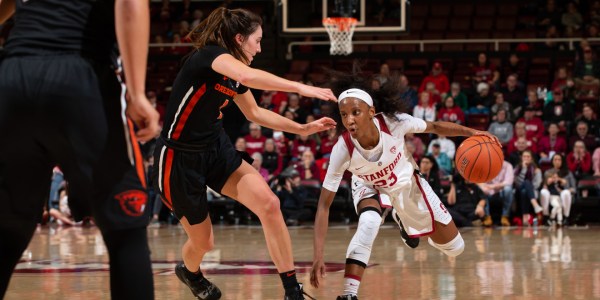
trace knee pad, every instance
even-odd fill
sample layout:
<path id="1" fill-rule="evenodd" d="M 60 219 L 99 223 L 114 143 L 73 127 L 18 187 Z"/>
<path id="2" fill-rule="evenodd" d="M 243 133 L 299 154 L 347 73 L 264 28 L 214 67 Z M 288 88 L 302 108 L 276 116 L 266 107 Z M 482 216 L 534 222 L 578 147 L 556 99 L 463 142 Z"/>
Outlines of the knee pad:
<path id="1" fill-rule="evenodd" d="M 378 233 L 382 218 L 378 212 L 374 210 L 366 210 L 361 213 L 359 219 L 358 226 L 355 234 L 350 242 L 347 252 L 347 262 L 357 264 L 366 267 L 370 256 L 373 243 Z"/>
<path id="2" fill-rule="evenodd" d="M 455 238 L 451 241 L 445 244 L 440 245 L 440 244 L 435 243 L 431 238 L 428 238 L 428 243 L 432 246 L 438 249 L 448 256 L 453 257 L 455 257 L 461 254 L 464 250 L 465 245 L 461 235 L 460 231 Z"/>

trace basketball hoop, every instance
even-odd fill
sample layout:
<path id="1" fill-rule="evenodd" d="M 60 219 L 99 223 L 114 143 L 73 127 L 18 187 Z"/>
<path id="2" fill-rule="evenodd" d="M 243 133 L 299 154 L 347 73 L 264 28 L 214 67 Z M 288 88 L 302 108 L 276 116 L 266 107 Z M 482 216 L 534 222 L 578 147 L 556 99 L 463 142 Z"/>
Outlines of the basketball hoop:
<path id="1" fill-rule="evenodd" d="M 356 24 L 357 24 L 357 19 L 349 17 L 336 17 L 332 18 L 326 18 L 322 20 L 322 24 L 326 29 L 328 33 L 331 43 L 330 50 L 330 55 L 347 55 L 352 53 L 353 49 L 352 42 L 352 38 Z"/>

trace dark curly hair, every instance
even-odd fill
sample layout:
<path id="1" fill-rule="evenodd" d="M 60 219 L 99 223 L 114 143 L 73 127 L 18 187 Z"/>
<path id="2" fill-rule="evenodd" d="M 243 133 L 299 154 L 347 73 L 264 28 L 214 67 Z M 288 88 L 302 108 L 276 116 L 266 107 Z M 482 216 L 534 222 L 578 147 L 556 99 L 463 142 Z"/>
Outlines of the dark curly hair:
<path id="1" fill-rule="evenodd" d="M 366 91 L 373 99 L 375 111 L 380 112 L 394 119 L 396 113 L 409 113 L 409 106 L 406 100 L 400 97 L 401 92 L 400 85 L 400 76 L 396 74 L 391 76 L 385 84 L 384 83 L 378 91 L 371 88 L 371 82 L 375 77 L 366 77 L 361 70 L 361 63 L 356 59 L 353 64 L 350 72 L 339 71 L 330 69 L 326 69 L 326 77 L 327 81 L 326 86 L 330 88 L 336 96 L 340 94 L 347 89 L 356 88 Z M 338 123 L 338 132 L 343 126 L 339 114 L 339 110 L 336 110 L 334 117 Z"/>

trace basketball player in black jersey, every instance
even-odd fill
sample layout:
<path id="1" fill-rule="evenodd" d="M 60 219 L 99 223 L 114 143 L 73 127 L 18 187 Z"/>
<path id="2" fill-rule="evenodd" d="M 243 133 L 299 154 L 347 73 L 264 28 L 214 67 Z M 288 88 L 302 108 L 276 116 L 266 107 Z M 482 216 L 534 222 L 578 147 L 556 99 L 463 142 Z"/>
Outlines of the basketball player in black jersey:
<path id="1" fill-rule="evenodd" d="M 92 215 L 102 234 L 109 253 L 111 297 L 115 299 L 154 299 L 153 282 L 146 229 L 149 218 L 145 188 L 146 184 L 138 141 L 147 141 L 159 133 L 158 113 L 153 109 L 145 96 L 145 77 L 149 29 L 149 10 L 147 1 L 115 0 L 0 0 L 0 24 L 14 14 L 14 24 L 5 46 L 3 57 L 0 61 L 0 135 L 3 141 L 0 150 L 0 299 L 5 294 L 11 274 L 32 236 L 42 213 L 53 166 L 59 165 L 69 183 L 69 203 L 76 219 Z M 127 80 L 127 103 L 125 99 L 125 86 L 116 75 L 120 69 L 116 48 L 117 39 Z M 133 129 L 134 122 L 139 129 L 136 134 Z"/>
<path id="2" fill-rule="evenodd" d="M 296 280 L 290 238 L 279 207 L 279 201 L 260 174 L 236 152 L 231 142 L 223 130 L 221 109 L 233 101 L 238 105 L 247 119 L 266 127 L 298 134 L 307 135 L 335 127 L 333 119 L 325 118 L 303 125 L 299 124 L 258 106 L 248 87 L 297 93 L 325 100 L 336 100 L 331 90 L 314 87 L 286 80 L 266 72 L 248 67 L 254 56 L 260 52 L 262 33 L 260 17 L 246 10 L 219 8 L 214 11 L 188 35 L 197 48 L 188 57 L 176 78 L 165 118 L 165 124 L 155 151 L 156 172 L 154 178 L 155 186 L 160 193 L 164 202 L 179 218 L 188 236 L 182 250 L 183 262 L 176 267 L 175 271 L 180 280 L 189 286 L 194 295 L 202 299 L 218 299 L 222 296 L 218 288 L 203 277 L 199 267 L 205 253 L 213 248 L 213 233 L 207 205 L 206 192 L 207 186 L 242 203 L 258 216 L 262 224 L 269 252 L 280 274 L 285 290 L 285 299 L 304 299 L 302 288 Z"/>

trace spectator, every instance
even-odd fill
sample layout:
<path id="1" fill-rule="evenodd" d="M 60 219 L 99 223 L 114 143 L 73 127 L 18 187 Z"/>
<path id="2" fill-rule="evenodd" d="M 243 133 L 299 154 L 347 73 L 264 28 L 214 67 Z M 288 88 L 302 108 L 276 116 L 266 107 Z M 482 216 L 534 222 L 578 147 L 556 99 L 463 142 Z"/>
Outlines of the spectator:
<path id="1" fill-rule="evenodd" d="M 569 2 L 567 5 L 567 11 L 562 14 L 562 24 L 566 32 L 575 32 L 579 31 L 582 25 L 583 21 L 582 15 L 578 11 L 576 6 L 574 2 Z"/>
<path id="2" fill-rule="evenodd" d="M 559 135 L 559 129 L 557 123 L 550 123 L 547 130 L 548 134 L 542 137 L 538 145 L 538 152 L 540 156 L 540 163 L 550 162 L 550 159 L 556 154 L 560 154 L 564 156 L 567 152 L 567 145 L 566 141 L 564 137 Z"/>
<path id="3" fill-rule="evenodd" d="M 264 91 L 261 96 L 259 100 L 259 104 L 258 105 L 262 108 L 278 113 L 278 108 L 276 108 L 275 104 L 272 103 L 273 100 L 272 93 L 267 91 Z"/>
<path id="4" fill-rule="evenodd" d="M 414 147 L 413 156 L 417 162 L 419 159 L 425 155 L 425 147 L 423 142 L 421 138 L 417 136 L 416 136 L 412 133 L 406 133 L 404 137 L 406 143 L 409 143 Z"/>
<path id="5" fill-rule="evenodd" d="M 593 154 L 593 168 L 594 176 L 600 176 L 600 148 L 596 148 Z"/>
<path id="6" fill-rule="evenodd" d="M 283 114 L 283 116 L 289 119 L 294 121 L 298 119 L 297 115 L 293 112 L 288 110 L 285 110 Z M 295 139 L 295 134 L 287 132 L 283 132 L 284 135 L 286 139 L 291 140 Z"/>
<path id="7" fill-rule="evenodd" d="M 540 188 L 542 181 L 542 173 L 535 163 L 533 153 L 527 149 L 521 156 L 521 161 L 515 169 L 514 173 L 515 175 L 515 186 L 520 202 L 521 212 L 523 216 L 522 221 L 523 224 L 530 224 L 530 214 L 532 211 L 536 215 L 544 210 L 538 203 L 536 193 Z"/>
<path id="8" fill-rule="evenodd" d="M 591 106 L 587 104 L 584 104 L 582 110 L 582 114 L 578 117 L 576 118 L 574 123 L 577 124 L 580 122 L 584 122 L 587 123 L 589 130 L 588 129 L 589 134 L 594 135 L 592 136 L 600 137 L 600 123 L 597 119 L 595 114 Z M 587 148 L 590 149 L 594 149 L 592 148 Z"/>
<path id="9" fill-rule="evenodd" d="M 502 203 L 501 226 L 510 226 L 509 216 L 513 199 L 514 170 L 511 164 L 507 161 L 503 161 L 501 169 L 497 176 L 487 183 L 482 183 L 478 185 L 486 196 L 485 215 L 483 222 L 483 226 L 491 226 L 493 222 L 490 212 L 490 203 L 493 197 L 495 196 L 499 197 Z"/>
<path id="10" fill-rule="evenodd" d="M 441 185 L 441 181 L 439 172 L 439 168 L 435 158 L 429 155 L 422 157 L 419 163 L 419 171 L 422 175 L 428 182 L 434 192 L 440 199 L 443 198 L 444 193 Z"/>
<path id="11" fill-rule="evenodd" d="M 530 107 L 526 107 L 522 118 L 517 121 L 520 122 L 524 122 L 526 125 L 525 130 L 526 128 L 526 133 L 527 139 L 532 141 L 537 144 L 543 135 L 544 131 L 544 126 L 543 122 L 539 117 L 535 117 L 535 113 L 534 109 Z"/>
<path id="12" fill-rule="evenodd" d="M 430 75 L 426 76 L 423 80 L 419 89 L 418 92 L 421 93 L 425 90 L 427 84 L 431 82 L 434 86 L 432 93 L 439 95 L 443 100 L 450 89 L 448 78 L 443 72 L 441 63 L 435 62 L 432 67 Z"/>
<path id="13" fill-rule="evenodd" d="M 465 125 L 465 117 L 463 112 L 461 108 L 455 105 L 454 98 L 450 95 L 445 98 L 444 105 L 439 111 L 437 117 L 438 121 L 444 121 L 456 123 L 461 125 Z"/>
<path id="14" fill-rule="evenodd" d="M 513 113 L 514 111 L 514 116 L 519 116 L 523 114 L 523 110 L 525 107 L 529 107 L 533 109 L 534 111 L 534 116 L 539 118 L 543 118 L 544 100 L 539 98 L 538 94 L 535 90 L 531 89 L 528 93 L 527 102 L 526 100 L 527 104 L 526 106 L 519 107 L 515 107 Z"/>
<path id="15" fill-rule="evenodd" d="M 288 94 L 284 92 L 276 91 L 263 91 L 259 103 L 269 103 L 268 107 L 272 107 L 272 111 L 276 112 L 283 115 L 284 110 L 287 106 L 288 100 Z"/>
<path id="16" fill-rule="evenodd" d="M 574 76 L 575 86 L 577 90 L 581 92 L 583 86 L 593 86 L 597 88 L 600 87 L 600 62 L 594 58 L 592 49 L 590 46 L 586 46 L 582 49 L 583 51 L 583 59 L 576 62 L 574 72 Z"/>
<path id="17" fill-rule="evenodd" d="M 477 93 L 472 99 L 468 113 L 471 114 L 489 114 L 492 103 L 492 99 L 490 93 L 490 85 L 484 82 L 482 82 L 477 85 Z"/>
<path id="18" fill-rule="evenodd" d="M 270 175 L 268 170 L 262 167 L 263 157 L 261 153 L 257 152 L 256 152 L 251 155 L 251 156 L 253 160 L 252 165 L 259 173 L 265 180 L 267 183 L 270 179 L 269 175 Z"/>
<path id="19" fill-rule="evenodd" d="M 587 150 L 585 145 L 583 141 L 577 141 L 574 145 L 573 150 L 568 154 L 567 159 L 567 165 L 569 169 L 574 175 L 577 180 L 579 180 L 585 177 L 590 174 L 591 170 L 591 155 Z"/>
<path id="20" fill-rule="evenodd" d="M 473 68 L 473 85 L 477 87 L 479 83 L 486 83 L 490 86 L 495 87 L 498 83 L 500 75 L 495 66 L 491 63 L 489 61 L 485 53 L 479 53 L 477 62 Z"/>
<path id="21" fill-rule="evenodd" d="M 554 39 L 560 38 L 560 37 L 557 26 L 553 25 L 551 25 L 547 27 L 546 32 L 544 36 L 545 38 L 545 42 L 543 43 L 537 44 L 539 49 L 542 50 L 550 50 L 554 51 L 559 50 L 563 50 L 567 49 L 565 43 L 555 41 Z"/>
<path id="22" fill-rule="evenodd" d="M 583 121 L 579 121 L 576 126 L 576 133 L 570 137 L 569 142 L 569 149 L 572 150 L 576 141 L 581 141 L 584 143 L 587 149 L 594 149 L 597 147 L 596 136 L 589 134 L 589 131 L 587 123 Z"/>
<path id="23" fill-rule="evenodd" d="M 600 37 L 600 31 L 597 23 L 592 23 L 587 26 L 586 38 L 596 38 Z"/>
<path id="24" fill-rule="evenodd" d="M 264 150 L 264 144 L 266 137 L 262 135 L 261 126 L 257 124 L 252 122 L 249 126 L 250 133 L 243 138 L 246 142 L 246 151 L 251 157 L 255 153 L 262 153 Z"/>
<path id="25" fill-rule="evenodd" d="M 294 93 L 290 93 L 288 97 L 288 102 L 286 107 L 284 110 L 293 112 L 296 116 L 296 121 L 301 123 L 305 123 L 306 121 L 306 117 L 308 114 L 300 105 L 300 97 L 298 94 Z"/>
<path id="26" fill-rule="evenodd" d="M 281 173 L 276 182 L 273 191 L 280 200 L 282 213 L 288 226 L 296 226 L 300 224 L 300 222 L 306 220 L 311 214 L 309 209 L 305 208 L 305 203 L 304 203 L 308 193 L 305 187 L 301 186 L 301 180 L 298 171 L 292 168 L 288 168 Z"/>
<path id="27" fill-rule="evenodd" d="M 400 98 L 409 103 L 409 108 L 412 109 L 418 104 L 419 98 L 417 91 L 413 88 L 410 85 L 408 78 L 404 75 L 400 75 L 399 79 L 399 83 L 400 91 L 401 91 Z"/>
<path id="28" fill-rule="evenodd" d="M 262 153 L 263 159 L 262 166 L 267 170 L 269 174 L 268 181 L 269 181 L 274 177 L 279 175 L 282 170 L 283 166 L 283 157 L 278 153 L 277 148 L 273 139 L 266 139 L 264 147 L 264 152 Z"/>
<path id="29" fill-rule="evenodd" d="M 295 168 L 299 173 L 301 180 L 309 180 L 314 179 L 319 180 L 320 176 L 320 171 L 315 162 L 315 158 L 313 152 L 309 149 L 307 149 L 302 152 L 301 160 L 295 164 Z"/>
<path id="30" fill-rule="evenodd" d="M 380 66 L 380 70 L 379 74 L 378 74 L 374 77 L 377 78 L 381 84 L 381 85 L 385 85 L 388 81 L 390 77 L 390 72 L 389 65 L 385 63 Z"/>
<path id="31" fill-rule="evenodd" d="M 511 104 L 505 101 L 504 96 L 502 93 L 495 93 L 494 98 L 495 99 L 494 103 L 491 108 L 492 120 L 495 120 L 497 112 L 500 110 L 504 110 L 506 115 L 506 117 L 509 121 L 513 119 L 511 114 L 509 113 L 513 110 L 511 110 Z"/>
<path id="32" fill-rule="evenodd" d="M 313 153 L 317 153 L 317 145 L 316 141 L 308 136 L 302 135 L 296 135 L 296 139 L 293 142 L 291 149 L 291 160 L 295 162 L 301 159 L 302 154 L 307 150 L 309 150 Z"/>
<path id="33" fill-rule="evenodd" d="M 439 143 L 433 141 L 432 146 L 432 151 L 427 155 L 430 155 L 435 158 L 436 162 L 443 174 L 444 175 L 448 175 L 452 174 L 453 164 L 452 166 L 452 161 L 446 154 L 446 153 L 441 152 L 441 148 Z"/>
<path id="34" fill-rule="evenodd" d="M 556 89 L 553 93 L 553 101 L 548 103 L 544 108 L 543 113 L 543 119 L 546 125 L 550 123 L 558 123 L 561 132 L 567 132 L 567 128 L 569 127 L 570 121 L 574 119 L 573 113 L 571 107 L 571 105 L 563 101 L 564 94 L 562 90 Z"/>
<path id="35" fill-rule="evenodd" d="M 435 121 L 436 115 L 435 107 L 430 102 L 430 95 L 428 92 L 420 93 L 420 99 L 419 104 L 414 107 L 413 112 L 414 117 L 422 119 L 426 121 L 431 122 Z"/>
<path id="36" fill-rule="evenodd" d="M 545 31 L 550 26 L 557 26 L 561 24 L 562 14 L 556 9 L 555 5 L 554 0 L 547 0 L 546 8 L 540 11 L 536 19 L 536 23 L 537 29 Z"/>
<path id="37" fill-rule="evenodd" d="M 378 78 L 372 78 L 371 81 L 371 88 L 373 91 L 377 91 L 380 90 L 382 85 Z"/>
<path id="38" fill-rule="evenodd" d="M 519 86 L 518 82 L 518 78 L 516 74 L 511 74 L 507 76 L 506 82 L 506 86 L 502 87 L 500 91 L 504 97 L 505 101 L 511 105 L 509 106 L 516 108 L 525 106 L 524 103 L 525 97 L 525 93 L 522 87 Z"/>
<path id="39" fill-rule="evenodd" d="M 515 168 L 521 161 L 521 157 L 524 151 L 530 151 L 531 147 L 527 145 L 529 144 L 527 140 L 524 136 L 520 136 L 522 137 L 519 137 L 515 140 L 514 145 L 512 151 L 508 150 L 509 156 L 508 155 L 508 160 Z M 512 142 L 511 145 L 513 144 Z"/>
<path id="40" fill-rule="evenodd" d="M 189 33 L 191 29 L 190 30 L 190 25 L 188 21 L 184 20 L 183 20 L 179 22 L 179 35 L 183 37 L 187 36 Z"/>
<path id="41" fill-rule="evenodd" d="M 323 137 L 321 141 L 321 145 L 319 149 L 320 154 L 322 158 L 329 158 L 330 155 L 333 149 L 333 146 L 337 143 L 338 139 L 339 136 L 338 136 L 336 128 L 332 128 L 328 130 L 327 129 L 326 135 Z"/>
<path id="42" fill-rule="evenodd" d="M 575 84 L 572 78 L 570 78 L 566 67 L 562 66 L 557 69 L 554 80 L 551 87 L 552 90 L 556 90 L 559 89 L 565 91 L 565 92 L 570 89 L 573 88 Z"/>
<path id="43" fill-rule="evenodd" d="M 526 125 L 526 123 L 522 122 L 517 122 L 514 127 L 514 134 L 512 140 L 508 142 L 507 149 L 507 153 L 511 153 L 515 151 L 516 143 L 516 141 L 520 138 L 524 138 L 524 139 L 526 143 L 526 148 L 536 153 L 537 153 L 537 144 L 532 141 L 531 139 L 527 138 Z"/>
<path id="44" fill-rule="evenodd" d="M 503 72 L 507 77 L 511 75 L 515 75 L 518 81 L 518 85 L 521 89 L 526 85 L 523 81 L 526 77 L 526 66 L 525 62 L 521 60 L 516 53 L 511 53 L 509 57 L 508 62 L 503 68 Z"/>
<path id="45" fill-rule="evenodd" d="M 496 113 L 495 120 L 490 125 L 488 131 L 498 137 L 504 148 L 509 142 L 513 136 L 514 131 L 512 123 L 508 122 L 506 117 L 507 113 L 505 109 L 501 109 Z"/>
<path id="46" fill-rule="evenodd" d="M 193 19 L 191 24 L 191 28 L 196 28 L 203 19 L 204 15 L 203 11 L 199 9 L 197 9 L 193 11 Z"/>
<path id="47" fill-rule="evenodd" d="M 242 152 L 246 152 L 246 142 L 244 138 L 242 137 L 238 137 L 236 140 L 235 145 L 234 145 L 236 150 Z"/>
<path id="48" fill-rule="evenodd" d="M 457 227 L 471 226 L 478 223 L 485 215 L 485 196 L 483 192 L 476 184 L 467 181 L 460 176 L 456 175 L 453 179 L 447 199 L 449 205 L 448 210 Z"/>
<path id="49" fill-rule="evenodd" d="M 273 134 L 273 139 L 275 143 L 275 148 L 277 149 L 277 153 L 281 156 L 284 162 L 283 165 L 287 165 L 287 160 L 289 160 L 290 152 L 290 147 L 292 143 L 284 134 L 282 131 L 274 131 Z"/>
<path id="50" fill-rule="evenodd" d="M 445 153 L 450 159 L 454 159 L 456 148 L 455 143 L 451 140 L 446 138 L 445 136 L 439 135 L 438 138 L 432 140 L 429 145 L 428 148 L 427 153 L 432 153 L 433 148 L 433 144 L 437 143 L 438 144 L 439 144 L 441 148 L 441 152 Z"/>
<path id="51" fill-rule="evenodd" d="M 558 225 L 562 225 L 563 217 L 564 214 L 564 220 L 568 220 L 570 213 L 572 198 L 575 193 L 576 185 L 575 177 L 573 175 L 568 169 L 563 155 L 559 154 L 555 154 L 552 158 L 552 168 L 547 170 L 544 174 L 544 185 L 540 193 L 540 200 L 544 216 L 549 216 L 549 207 L 550 203 L 554 207 L 553 212 L 559 211 L 557 220 L 552 220 L 555 218 L 555 214 L 551 214 L 551 221 L 558 221 Z M 552 199 L 555 197 L 559 199 Z"/>
<path id="52" fill-rule="evenodd" d="M 459 82 L 454 82 L 451 84 L 450 91 L 450 95 L 453 97 L 455 104 L 459 106 L 463 111 L 464 112 L 468 111 L 468 103 L 467 96 L 461 91 L 461 87 Z"/>

